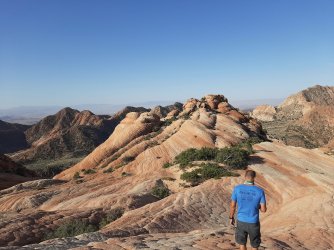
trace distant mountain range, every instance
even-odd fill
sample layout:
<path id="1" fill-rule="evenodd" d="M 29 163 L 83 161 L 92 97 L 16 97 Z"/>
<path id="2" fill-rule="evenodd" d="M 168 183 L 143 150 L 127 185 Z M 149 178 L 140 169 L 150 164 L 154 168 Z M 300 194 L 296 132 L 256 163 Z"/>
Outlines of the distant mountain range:
<path id="1" fill-rule="evenodd" d="M 46 116 L 54 114 L 66 106 L 21 106 L 5 109 L 0 109 L 0 120 L 12 123 L 17 123 L 22 124 L 31 125 L 36 123 Z M 172 101 L 152 101 L 148 102 L 137 102 L 126 104 L 83 104 L 70 106 L 74 109 L 81 110 L 89 110 L 95 114 L 100 115 L 111 115 L 128 106 L 151 108 L 159 105 L 166 106 L 175 103 Z M 235 100 L 230 101 L 233 106 L 237 107 L 242 110 L 252 110 L 257 106 L 262 104 L 266 104 L 275 106 L 282 102 L 284 98 L 278 99 L 264 99 L 242 100 Z M 186 100 L 182 100 L 183 103 Z"/>

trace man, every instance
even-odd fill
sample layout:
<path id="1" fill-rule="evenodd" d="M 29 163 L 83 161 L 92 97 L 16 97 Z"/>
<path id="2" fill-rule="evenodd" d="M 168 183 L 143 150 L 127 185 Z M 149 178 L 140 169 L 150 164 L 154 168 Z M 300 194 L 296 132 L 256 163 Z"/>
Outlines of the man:
<path id="1" fill-rule="evenodd" d="M 267 211 L 266 204 L 266 200 L 264 190 L 259 187 L 254 185 L 254 180 L 256 175 L 255 171 L 247 170 L 245 174 L 245 180 L 244 184 L 238 185 L 234 188 L 232 193 L 230 209 L 230 224 L 233 225 L 235 224 L 234 216 L 237 204 L 238 205 L 237 222 L 235 237 L 236 241 L 240 246 L 240 250 L 247 250 L 246 244 L 247 244 L 248 235 L 249 237 L 252 250 L 257 250 L 260 245 L 261 241 L 260 227 L 259 216 L 259 210 L 264 213 Z"/>

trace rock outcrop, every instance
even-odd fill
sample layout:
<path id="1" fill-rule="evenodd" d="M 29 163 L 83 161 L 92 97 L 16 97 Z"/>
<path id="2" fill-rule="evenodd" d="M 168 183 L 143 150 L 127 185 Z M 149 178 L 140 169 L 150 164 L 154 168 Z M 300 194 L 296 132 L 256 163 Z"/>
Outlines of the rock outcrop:
<path id="1" fill-rule="evenodd" d="M 257 107 L 252 113 L 253 116 L 262 121 L 263 127 L 267 130 L 268 134 L 271 138 L 277 139 L 282 141 L 289 145 L 299 146 L 308 148 L 325 147 L 331 147 L 334 136 L 334 87 L 322 86 L 317 85 L 313 87 L 309 88 L 289 97 L 280 105 L 275 109 L 272 107 Z"/>
<path id="2" fill-rule="evenodd" d="M 258 119 L 258 120 L 267 122 L 274 121 L 277 112 L 275 107 L 268 105 L 261 105 L 257 107 L 250 113 L 251 117 Z"/>

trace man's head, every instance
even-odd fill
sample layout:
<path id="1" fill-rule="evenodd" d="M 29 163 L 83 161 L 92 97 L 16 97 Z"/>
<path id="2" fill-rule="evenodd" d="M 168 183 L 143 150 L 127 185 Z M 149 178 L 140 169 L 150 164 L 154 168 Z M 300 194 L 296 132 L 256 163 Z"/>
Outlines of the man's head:
<path id="1" fill-rule="evenodd" d="M 245 174 L 245 178 L 247 181 L 251 181 L 253 182 L 256 176 L 256 172 L 252 170 L 247 170 Z"/>

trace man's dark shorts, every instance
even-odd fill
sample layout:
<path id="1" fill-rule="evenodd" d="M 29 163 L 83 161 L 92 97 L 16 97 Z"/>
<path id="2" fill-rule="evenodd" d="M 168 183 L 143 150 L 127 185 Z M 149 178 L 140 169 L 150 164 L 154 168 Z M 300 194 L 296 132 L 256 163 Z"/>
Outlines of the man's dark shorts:
<path id="1" fill-rule="evenodd" d="M 251 245 L 254 249 L 255 248 L 259 247 L 261 242 L 260 223 L 249 223 L 238 221 L 237 220 L 237 225 L 235 237 L 237 243 L 241 245 L 246 245 L 247 241 L 247 237 L 249 236 Z"/>

